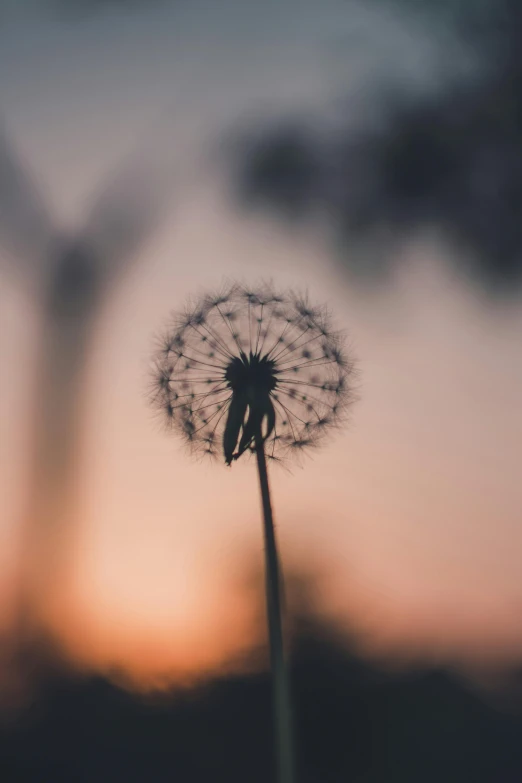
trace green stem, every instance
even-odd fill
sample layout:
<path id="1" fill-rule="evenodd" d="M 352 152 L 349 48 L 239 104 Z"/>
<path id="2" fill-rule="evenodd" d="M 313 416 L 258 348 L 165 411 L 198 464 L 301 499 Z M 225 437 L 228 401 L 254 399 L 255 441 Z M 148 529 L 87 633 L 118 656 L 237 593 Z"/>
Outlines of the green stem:
<path id="1" fill-rule="evenodd" d="M 265 548 L 265 561 L 266 597 L 271 665 L 273 679 L 275 731 L 278 778 L 278 783 L 295 783 L 289 686 L 283 646 L 282 619 L 280 587 L 280 573 L 270 497 L 267 468 L 263 438 L 259 433 L 255 440 L 256 453 L 263 511 Z"/>

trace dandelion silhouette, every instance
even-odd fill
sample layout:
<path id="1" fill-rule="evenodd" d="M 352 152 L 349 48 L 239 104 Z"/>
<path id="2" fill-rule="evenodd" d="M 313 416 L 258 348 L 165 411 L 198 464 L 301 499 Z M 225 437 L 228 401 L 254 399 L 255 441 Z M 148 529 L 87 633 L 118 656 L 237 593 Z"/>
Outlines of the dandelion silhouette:
<path id="1" fill-rule="evenodd" d="M 283 647 L 279 566 L 268 480 L 267 461 L 282 461 L 319 443 L 327 432 L 341 423 L 352 398 L 350 380 L 352 365 L 343 351 L 343 335 L 332 330 L 326 310 L 311 305 L 306 297 L 289 292 L 279 294 L 266 285 L 254 290 L 233 283 L 217 294 L 205 296 L 177 318 L 158 346 L 154 360 L 152 402 L 162 413 L 169 428 L 179 433 L 195 453 L 216 457 L 222 453 L 227 466 L 248 452 L 256 454 L 263 510 L 266 566 L 266 597 L 272 671 L 274 680 L 274 704 L 279 783 L 292 783 L 294 779 L 290 703 Z"/>

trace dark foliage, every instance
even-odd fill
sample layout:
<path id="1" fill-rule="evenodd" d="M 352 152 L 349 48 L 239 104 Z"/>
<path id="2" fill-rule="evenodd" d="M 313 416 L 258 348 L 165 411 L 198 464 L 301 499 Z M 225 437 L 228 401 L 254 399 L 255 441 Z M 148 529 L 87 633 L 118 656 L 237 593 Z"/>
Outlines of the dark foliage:
<path id="1" fill-rule="evenodd" d="M 522 18 L 522 6 L 510 0 L 498 3 L 472 4 L 459 4 L 459 13 L 449 14 L 445 24 L 451 23 L 465 45 L 475 50 L 480 67 L 472 81 L 449 86 L 442 93 L 406 101 L 398 96 L 387 96 L 382 126 L 354 134 L 346 121 L 345 130 L 326 131 L 321 117 L 285 121 L 252 135 L 245 146 L 241 146 L 236 196 L 243 206 L 266 206 L 292 221 L 307 220 L 318 214 L 333 225 L 346 250 L 358 235 L 386 236 L 379 253 L 379 269 L 390 263 L 390 238 L 403 240 L 418 229 L 436 227 L 459 248 L 462 265 L 490 290 L 507 291 L 522 281 L 522 157 L 520 143 L 522 136 L 522 51 L 518 39 Z M 349 267 L 355 255 L 345 251 L 342 258 Z M 423 7 L 436 12 L 427 2 Z"/>
<path id="2" fill-rule="evenodd" d="M 141 699 L 100 678 L 83 679 L 62 675 L 49 680 L 32 707 L 0 731 L 0 779 L 6 783 L 115 783 L 220 782 L 270 783 L 273 779 L 270 682 L 267 675 L 224 677 L 197 689 Z M 493 707 L 443 671 L 421 671 L 398 675 L 384 674 L 361 661 L 332 636 L 308 626 L 297 643 L 292 672 L 297 728 L 300 780 L 304 783 L 447 783 L 512 783 L 522 780 L 522 711 L 503 712 Z"/>

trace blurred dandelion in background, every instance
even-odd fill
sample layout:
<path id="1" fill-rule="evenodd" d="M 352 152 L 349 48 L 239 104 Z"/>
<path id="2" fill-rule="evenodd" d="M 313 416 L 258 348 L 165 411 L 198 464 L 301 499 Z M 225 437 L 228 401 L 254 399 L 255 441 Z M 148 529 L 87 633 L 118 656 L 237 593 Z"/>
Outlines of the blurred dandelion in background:
<path id="1" fill-rule="evenodd" d="M 154 358 L 151 401 L 161 412 L 169 428 L 179 433 L 195 453 L 216 457 L 222 452 L 227 466 L 246 453 L 256 453 L 264 522 L 267 617 L 274 688 L 274 710 L 278 783 L 292 783 L 295 779 L 291 707 L 283 644 L 280 573 L 268 479 L 267 461 L 284 461 L 291 455 L 317 445 L 326 433 L 342 422 L 353 396 L 352 390 L 353 364 L 344 351 L 344 335 L 332 329 L 326 309 L 311 305 L 307 297 L 290 292 L 277 293 L 267 284 L 254 290 L 233 282 L 216 294 L 205 295 L 174 320 L 172 326 L 161 339 Z"/>

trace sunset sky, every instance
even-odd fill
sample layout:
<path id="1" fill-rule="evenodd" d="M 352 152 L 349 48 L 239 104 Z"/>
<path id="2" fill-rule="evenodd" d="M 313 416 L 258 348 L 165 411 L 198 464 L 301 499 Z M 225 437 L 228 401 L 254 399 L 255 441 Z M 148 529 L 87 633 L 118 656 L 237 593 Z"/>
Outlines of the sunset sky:
<path id="1" fill-rule="evenodd" d="M 521 298 L 491 299 L 451 263 L 453 251 L 436 232 L 420 233 L 402 247 L 392 275 L 369 285 L 347 275 L 322 230 L 311 224 L 295 230 L 267 216 L 243 214 L 229 196 L 224 152 L 233 132 L 284 113 L 320 111 L 341 94 L 354 103 L 354 122 L 378 114 L 381 90 L 396 88 L 411 96 L 439 88 L 448 75 L 471 67 L 469 56 L 450 40 L 433 39 L 415 20 L 366 4 L 311 0 L 136 3 L 124 13 L 116 2 L 66 15 L 51 3 L 0 4 L 0 119 L 10 144 L 40 193 L 56 232 L 80 229 L 115 172 L 138 155 L 173 168 L 173 191 L 166 217 L 126 271 L 108 291 L 91 337 L 75 507 L 67 543 L 68 572 L 49 600 L 48 621 L 74 661 L 89 667 L 122 666 L 140 679 L 172 672 L 192 673 L 225 663 L 253 643 L 259 633 L 244 581 L 262 562 L 261 524 L 254 464 L 245 459 L 231 468 L 192 460 L 177 439 L 164 433 L 147 404 L 148 363 L 156 334 L 190 294 L 218 286 L 225 276 L 251 282 L 270 277 L 277 286 L 307 288 L 313 301 L 329 303 L 338 326 L 346 330 L 358 365 L 357 396 L 347 427 L 291 473 L 274 469 L 272 477 L 275 512 L 284 565 L 316 572 L 320 609 L 350 631 L 367 654 L 471 663 L 522 659 L 522 547 L 520 461 L 522 438 Z M 14 565 L 20 551 L 31 437 L 31 410 L 38 395 L 35 376 L 41 281 L 45 276 L 45 257 L 38 268 L 4 249 L 0 235 L 1 468 L 0 583 L 6 617 L 12 600 Z"/>

